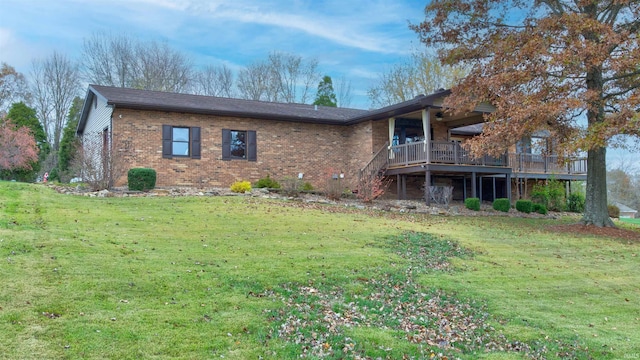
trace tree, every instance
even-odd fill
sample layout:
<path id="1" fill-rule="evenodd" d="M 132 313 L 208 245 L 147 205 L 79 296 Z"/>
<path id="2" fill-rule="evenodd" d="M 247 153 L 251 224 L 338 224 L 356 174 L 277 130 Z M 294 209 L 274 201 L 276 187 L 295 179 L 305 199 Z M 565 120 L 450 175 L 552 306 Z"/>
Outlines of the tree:
<path id="1" fill-rule="evenodd" d="M 14 102 L 24 101 L 28 102 L 30 97 L 28 89 L 28 84 L 23 74 L 18 72 L 11 66 L 3 62 L 0 67 L 0 115 L 6 111 Z"/>
<path id="2" fill-rule="evenodd" d="M 461 0 L 457 1 L 433 1 L 425 9 L 425 21 L 412 27 L 426 46 L 444 45 L 439 52 L 440 59 L 447 65 L 471 65 L 471 74 L 453 88 L 444 105 L 452 109 L 468 110 L 481 102 L 493 103 L 497 111 L 485 116 L 488 122 L 482 135 L 470 142 L 470 148 L 475 154 L 501 152 L 510 144 L 536 130 L 549 129 L 558 139 L 559 148 L 567 153 L 586 150 L 588 158 L 586 201 L 582 223 L 600 226 L 614 226 L 607 213 L 606 146 L 616 134 L 640 135 L 637 111 L 640 100 L 640 46 L 638 34 L 640 27 L 640 3 L 632 0 L 543 0 L 537 1 L 513 0 Z M 586 118 L 586 126 L 579 125 Z"/>
<path id="3" fill-rule="evenodd" d="M 8 119 L 4 119 L 0 124 L 0 169 L 3 177 L 9 172 L 21 169 L 26 170 L 30 170 L 32 166 L 38 159 L 38 150 L 35 140 L 28 127 L 17 127 Z"/>
<path id="4" fill-rule="evenodd" d="M 82 67 L 86 80 L 91 83 L 108 86 L 136 88 L 157 91 L 184 92 L 189 88 L 193 69 L 192 63 L 184 54 L 170 48 L 167 43 L 149 42 L 141 42 L 124 35 L 115 35 L 108 33 L 95 33 L 92 37 L 84 40 L 82 49 L 83 56 Z"/>
<path id="5" fill-rule="evenodd" d="M 35 109 L 29 107 L 21 101 L 13 104 L 9 110 L 7 117 L 16 128 L 26 127 L 32 135 L 38 148 L 39 155 L 37 161 L 27 168 L 22 167 L 13 171 L 10 177 L 25 181 L 33 180 L 38 172 L 50 149 L 45 132 L 37 117 Z"/>
<path id="6" fill-rule="evenodd" d="M 426 52 L 415 51 L 407 60 L 394 66 L 390 69 L 380 75 L 378 82 L 367 91 L 373 108 L 378 108 L 391 105 L 410 100 L 421 94 L 430 94 L 442 88 L 449 88 L 455 85 L 459 80 L 465 76 L 466 72 L 465 68 L 461 66 L 455 66 L 441 65 L 440 61 L 434 56 L 430 55 Z"/>
<path id="7" fill-rule="evenodd" d="M 43 60 L 34 60 L 32 70 L 32 92 L 34 99 L 34 103 L 40 120 L 47 134 L 47 138 L 55 154 L 59 148 L 60 140 L 65 123 L 67 113 L 72 104 L 73 100 L 80 92 L 80 83 L 78 66 L 64 55 L 55 51 L 50 57 Z"/>
<path id="8" fill-rule="evenodd" d="M 318 79 L 316 59 L 305 61 L 299 56 L 277 52 L 271 52 L 266 60 L 258 61 L 251 64 L 239 71 L 237 85 L 240 97 L 244 99 L 291 103 L 307 103 L 311 87 Z"/>
<path id="9" fill-rule="evenodd" d="M 74 174 L 73 173 L 72 165 L 77 153 L 79 144 L 79 140 L 76 136 L 76 132 L 82 109 L 83 103 L 83 99 L 79 97 L 76 97 L 71 108 L 68 113 L 67 122 L 65 126 L 60 144 L 60 148 L 58 152 L 58 166 L 56 169 L 55 174 L 52 170 L 51 178 L 58 178 L 58 180 L 66 182 L 72 178 Z"/>
<path id="10" fill-rule="evenodd" d="M 225 65 L 217 67 L 218 66 L 208 65 L 201 71 L 195 73 L 191 89 L 194 94 L 222 97 L 233 97 L 233 85 L 234 83 L 233 74 L 230 68 Z"/>
<path id="11" fill-rule="evenodd" d="M 337 99 L 333 87 L 332 80 L 330 76 L 324 76 L 318 85 L 318 88 L 315 100 L 313 103 L 315 105 L 319 105 L 333 107 L 337 107 Z"/>
<path id="12" fill-rule="evenodd" d="M 342 108 L 346 107 L 350 107 L 353 100 L 352 89 L 351 82 L 345 79 L 344 75 L 338 80 L 336 85 L 337 93 L 337 106 Z"/>

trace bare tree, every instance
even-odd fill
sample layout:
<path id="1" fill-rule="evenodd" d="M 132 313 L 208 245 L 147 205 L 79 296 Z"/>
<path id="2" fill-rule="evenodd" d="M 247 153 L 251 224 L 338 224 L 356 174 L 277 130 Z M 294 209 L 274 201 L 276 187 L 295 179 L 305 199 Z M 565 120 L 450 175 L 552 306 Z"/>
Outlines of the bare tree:
<path id="1" fill-rule="evenodd" d="M 249 65 L 244 69 L 240 70 L 238 74 L 237 85 L 240 97 L 244 99 L 270 101 L 269 93 L 274 90 L 270 86 L 270 76 L 268 64 L 264 62 L 256 62 Z"/>
<path id="2" fill-rule="evenodd" d="M 316 59 L 305 61 L 299 56 L 277 52 L 272 52 L 266 60 L 255 62 L 239 72 L 238 77 L 238 89 L 241 97 L 245 99 L 292 103 L 297 102 L 306 103 L 311 100 L 312 92 L 319 79 L 317 68 L 318 64 Z"/>
<path id="3" fill-rule="evenodd" d="M 83 61 L 82 65 L 85 78 L 91 83 L 109 86 L 126 87 L 130 87 L 133 81 L 134 76 L 135 44 L 132 39 L 124 35 L 113 35 L 106 33 L 96 33 L 90 38 L 84 40 L 82 54 Z"/>
<path id="4" fill-rule="evenodd" d="M 55 51 L 50 57 L 43 60 L 34 60 L 32 67 L 32 91 L 34 102 L 34 106 L 38 112 L 38 116 L 47 134 L 47 138 L 55 153 L 58 149 L 63 129 L 66 123 L 67 113 L 71 106 L 75 97 L 80 93 L 80 86 L 78 66 L 64 55 Z"/>
<path id="5" fill-rule="evenodd" d="M 233 97 L 233 88 L 234 80 L 232 70 L 225 65 L 219 66 L 208 65 L 201 71 L 195 72 L 191 88 L 192 92 L 199 95 L 205 95 L 223 97 Z"/>
<path id="6" fill-rule="evenodd" d="M 378 83 L 368 90 L 368 94 L 371 101 L 372 107 L 382 107 L 409 100 L 420 94 L 430 94 L 441 88 L 450 88 L 468 72 L 464 68 L 442 65 L 438 59 L 434 56 L 430 56 L 428 53 L 416 51 L 408 60 L 403 63 L 397 64 L 387 71 L 381 74 Z"/>
<path id="7" fill-rule="evenodd" d="M 124 35 L 114 35 L 107 33 L 96 33 L 90 38 L 85 40 L 83 46 L 83 69 L 85 77 L 89 82 L 107 86 L 130 87 L 148 90 L 180 92 L 186 91 L 189 87 L 193 68 L 192 63 L 184 54 L 170 48 L 167 43 L 149 42 L 141 42 Z"/>
<path id="8" fill-rule="evenodd" d="M 348 81 L 343 75 L 336 83 L 336 94 L 338 102 L 338 107 L 344 107 L 342 108 L 350 107 L 353 100 L 352 87 L 351 81 Z"/>
<path id="9" fill-rule="evenodd" d="M 30 96 L 27 82 L 24 75 L 18 72 L 11 66 L 3 62 L 0 67 L 0 116 L 8 111 L 9 107 L 14 103 L 22 101 L 26 103 L 30 103 Z"/>

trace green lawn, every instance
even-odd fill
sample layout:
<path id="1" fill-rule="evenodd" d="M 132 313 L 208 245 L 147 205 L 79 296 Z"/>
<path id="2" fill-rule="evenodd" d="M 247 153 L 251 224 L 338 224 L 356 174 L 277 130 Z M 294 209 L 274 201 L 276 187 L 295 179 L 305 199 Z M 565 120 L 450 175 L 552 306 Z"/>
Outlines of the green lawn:
<path id="1" fill-rule="evenodd" d="M 609 359 L 640 358 L 640 243 L 549 232 L 547 226 L 574 220 L 521 219 L 500 217 L 450 217 L 373 212 L 328 205 L 303 205 L 299 202 L 237 197 L 196 197 L 92 198 L 61 195 L 39 185 L 0 182 L 0 272 L 3 284 L 0 290 L 0 347 L 3 359 L 214 359 L 293 359 L 304 355 L 313 358 L 458 358 L 467 359 L 586 358 Z"/>
<path id="2" fill-rule="evenodd" d="M 640 225 L 640 219 L 636 218 L 633 219 L 629 218 L 621 218 L 620 221 L 625 223 L 637 225 Z"/>

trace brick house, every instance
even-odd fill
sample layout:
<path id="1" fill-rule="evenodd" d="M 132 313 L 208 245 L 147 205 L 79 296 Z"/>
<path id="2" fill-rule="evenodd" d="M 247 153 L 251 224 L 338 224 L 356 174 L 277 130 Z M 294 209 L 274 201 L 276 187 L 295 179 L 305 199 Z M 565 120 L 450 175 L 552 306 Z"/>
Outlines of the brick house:
<path id="1" fill-rule="evenodd" d="M 471 158 L 460 145 L 461 141 L 480 132 L 484 113 L 492 110 L 489 105 L 479 106 L 474 112 L 464 115 L 451 115 L 443 113 L 442 102 L 448 91 L 442 91 L 381 109 L 365 110 L 266 102 L 89 85 L 77 131 L 85 149 L 94 148 L 94 162 L 104 162 L 100 154 L 111 154 L 110 163 L 118 162 L 125 170 L 136 167 L 147 167 L 157 170 L 157 186 L 226 187 L 238 180 L 256 181 L 268 175 L 275 179 L 300 177 L 319 189 L 328 179 L 338 176 L 346 187 L 354 188 L 359 180 L 371 174 L 385 174 L 393 179 L 392 191 L 400 198 L 415 197 L 416 192 L 428 178 L 431 185 L 451 186 L 454 190 L 454 198 L 479 197 L 483 198 L 510 197 L 521 181 L 546 179 L 551 176 L 560 180 L 584 180 L 586 171 L 585 159 L 577 159 L 558 165 L 558 159 L 544 155 L 527 153 L 524 147 L 517 153 L 506 154 L 499 158 Z M 126 171 L 114 175 L 114 186 L 126 186 Z"/>

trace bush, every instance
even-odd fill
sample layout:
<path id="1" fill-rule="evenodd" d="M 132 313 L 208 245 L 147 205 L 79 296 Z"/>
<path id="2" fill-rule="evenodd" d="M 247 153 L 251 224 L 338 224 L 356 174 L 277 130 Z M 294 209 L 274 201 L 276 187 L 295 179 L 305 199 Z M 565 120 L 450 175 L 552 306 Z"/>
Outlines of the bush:
<path id="1" fill-rule="evenodd" d="M 520 212 L 526 213 L 530 213 L 532 210 L 532 205 L 533 205 L 531 200 L 518 200 L 515 205 L 516 209 Z"/>
<path id="2" fill-rule="evenodd" d="M 466 208 L 471 210 L 478 211 L 480 210 L 480 199 L 478 198 L 466 198 L 464 202 Z"/>
<path id="3" fill-rule="evenodd" d="M 230 190 L 235 193 L 245 193 L 251 191 L 251 183 L 248 181 L 236 181 L 231 185 Z"/>
<path id="4" fill-rule="evenodd" d="M 128 186 L 129 190 L 138 191 L 147 191 L 155 188 L 156 180 L 156 172 L 154 169 L 146 168 L 133 168 L 128 171 Z"/>
<path id="5" fill-rule="evenodd" d="M 532 191 L 532 199 L 534 203 L 544 204 L 547 209 L 555 211 L 563 211 L 566 204 L 564 183 L 554 179 L 550 179 L 544 184 L 535 184 Z"/>
<path id="6" fill-rule="evenodd" d="M 498 211 L 505 212 L 509 212 L 509 211 L 511 207 L 510 200 L 506 198 L 499 198 L 494 200 L 493 204 L 493 208 Z"/>
<path id="7" fill-rule="evenodd" d="M 545 205 L 536 203 L 533 203 L 532 206 L 532 211 L 543 215 L 546 215 L 548 211 Z"/>
<path id="8" fill-rule="evenodd" d="M 302 186 L 302 191 L 313 191 L 314 189 L 314 188 L 311 183 L 307 182 L 305 182 Z"/>
<path id="9" fill-rule="evenodd" d="M 607 205 L 609 217 L 614 218 L 619 218 L 620 212 L 620 210 L 618 206 L 609 204 L 611 205 Z"/>
<path id="10" fill-rule="evenodd" d="M 268 174 L 266 177 L 261 179 L 257 181 L 254 185 L 255 188 L 261 188 L 280 189 L 280 184 L 275 180 L 273 178 L 272 180 Z"/>
<path id="11" fill-rule="evenodd" d="M 571 212 L 582 213 L 584 210 L 585 202 L 585 198 L 583 194 L 579 193 L 571 193 L 567 199 L 567 210 Z"/>

